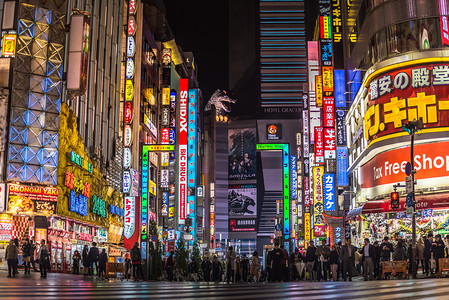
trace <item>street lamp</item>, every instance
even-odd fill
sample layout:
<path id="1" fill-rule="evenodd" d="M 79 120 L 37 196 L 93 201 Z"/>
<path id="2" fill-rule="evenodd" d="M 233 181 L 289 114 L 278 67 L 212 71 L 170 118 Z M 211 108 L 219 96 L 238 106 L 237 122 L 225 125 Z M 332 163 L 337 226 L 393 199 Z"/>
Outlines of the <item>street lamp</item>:
<path id="1" fill-rule="evenodd" d="M 414 182 L 414 176 L 415 172 L 414 167 L 414 137 L 415 133 L 423 128 L 423 123 L 421 118 L 417 120 L 410 121 L 402 126 L 402 129 L 408 132 L 411 137 L 411 144 L 410 149 L 411 157 L 410 161 L 411 167 L 411 180 L 412 184 L 411 185 L 412 207 L 413 208 L 412 215 L 412 250 L 416 250 L 416 212 L 415 210 L 416 206 Z M 412 260 L 412 269 L 413 277 L 416 277 L 416 259 Z M 416 254 L 415 257 L 416 258 Z"/>

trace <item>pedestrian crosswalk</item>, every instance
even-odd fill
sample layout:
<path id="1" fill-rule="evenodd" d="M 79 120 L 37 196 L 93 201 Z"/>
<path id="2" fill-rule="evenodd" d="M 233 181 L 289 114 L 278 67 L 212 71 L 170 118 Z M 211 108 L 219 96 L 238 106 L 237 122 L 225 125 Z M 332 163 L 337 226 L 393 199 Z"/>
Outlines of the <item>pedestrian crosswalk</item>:
<path id="1" fill-rule="evenodd" d="M 431 279 L 409 280 L 334 282 L 300 282 L 278 283 L 228 284 L 201 283 L 189 282 L 160 282 L 104 281 L 85 279 L 81 276 L 69 276 L 61 274 L 50 274 L 46 281 L 32 278 L 5 278 L 0 281 L 0 294 L 3 299 L 25 299 L 29 298 L 46 299 L 155 299 L 234 299 L 369 299 L 421 299 L 430 297 L 434 299 L 448 299 L 449 291 L 449 281 L 445 279 Z"/>

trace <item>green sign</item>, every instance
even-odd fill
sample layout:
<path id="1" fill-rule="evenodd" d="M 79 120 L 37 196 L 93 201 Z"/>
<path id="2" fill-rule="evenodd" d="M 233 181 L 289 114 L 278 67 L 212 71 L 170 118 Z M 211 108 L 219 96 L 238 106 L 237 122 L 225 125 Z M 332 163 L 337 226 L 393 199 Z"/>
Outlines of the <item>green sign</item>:
<path id="1" fill-rule="evenodd" d="M 281 150 L 283 159 L 283 210 L 284 220 L 283 224 L 284 228 L 283 233 L 286 240 L 290 239 L 290 198 L 289 200 L 290 192 L 290 184 L 289 161 L 289 144 L 257 144 L 256 149 L 260 151 Z"/>
<path id="2" fill-rule="evenodd" d="M 71 161 L 80 167 L 86 170 L 90 173 L 92 173 L 93 169 L 93 167 L 91 163 L 84 159 L 78 154 L 73 151 L 71 151 L 71 156 L 70 154 L 71 160 Z"/>
<path id="3" fill-rule="evenodd" d="M 92 207 L 92 212 L 97 215 L 102 217 L 105 218 L 107 217 L 106 203 L 105 200 L 104 200 L 99 197 L 95 195 L 94 195 L 92 199 L 93 204 Z"/>
<path id="4" fill-rule="evenodd" d="M 170 144 L 165 145 L 157 144 L 153 144 L 151 145 L 144 145 L 143 148 L 143 152 L 173 152 L 175 146 Z"/>

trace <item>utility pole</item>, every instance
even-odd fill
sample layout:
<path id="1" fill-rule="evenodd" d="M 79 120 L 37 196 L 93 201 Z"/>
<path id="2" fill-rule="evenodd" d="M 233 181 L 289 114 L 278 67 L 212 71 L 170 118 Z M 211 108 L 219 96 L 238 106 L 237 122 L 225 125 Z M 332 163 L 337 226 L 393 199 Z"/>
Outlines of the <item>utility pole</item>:
<path id="1" fill-rule="evenodd" d="M 414 253 L 416 258 L 412 260 L 412 273 L 414 278 L 416 278 L 416 259 L 417 255 L 416 234 L 416 207 L 415 188 L 414 173 L 415 175 L 414 164 L 414 139 L 415 133 L 423 128 L 423 124 L 422 119 L 410 121 L 401 127 L 410 134 L 411 138 L 410 154 L 411 156 L 410 160 L 411 168 L 411 183 L 412 209 L 412 257 Z"/>

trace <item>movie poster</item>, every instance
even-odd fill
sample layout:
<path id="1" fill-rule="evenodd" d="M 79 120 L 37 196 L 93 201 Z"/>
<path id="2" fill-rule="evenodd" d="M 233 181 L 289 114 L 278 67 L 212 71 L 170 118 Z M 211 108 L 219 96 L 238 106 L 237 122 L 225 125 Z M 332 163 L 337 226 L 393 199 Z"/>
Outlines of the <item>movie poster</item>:
<path id="1" fill-rule="evenodd" d="M 256 185 L 230 185 L 228 189 L 228 208 L 229 216 L 257 216 L 257 192 Z"/>
<path id="2" fill-rule="evenodd" d="M 229 161 L 229 168 L 228 172 L 230 180 L 247 180 L 256 178 L 256 130 L 253 128 L 246 128 L 242 129 L 237 129 L 229 130 L 228 140 L 229 154 L 228 163 Z"/>

